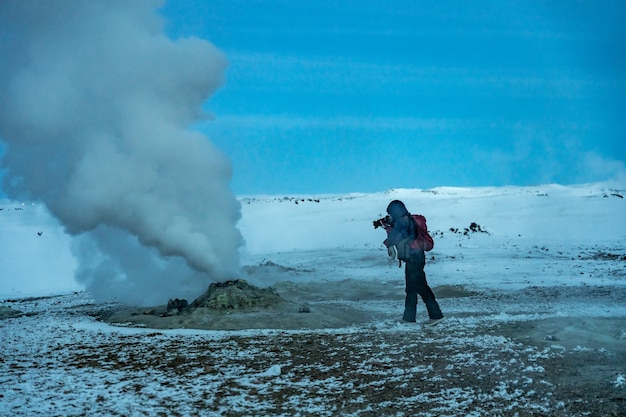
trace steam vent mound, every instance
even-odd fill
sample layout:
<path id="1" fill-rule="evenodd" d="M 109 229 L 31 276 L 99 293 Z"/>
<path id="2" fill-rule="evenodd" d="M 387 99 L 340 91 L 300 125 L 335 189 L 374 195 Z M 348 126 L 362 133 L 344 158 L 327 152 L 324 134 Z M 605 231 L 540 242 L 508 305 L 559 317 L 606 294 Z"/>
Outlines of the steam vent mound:
<path id="1" fill-rule="evenodd" d="M 250 285 L 244 280 L 236 280 L 219 283 L 211 283 L 206 293 L 194 300 L 190 306 L 191 309 L 201 308 L 205 308 L 213 310 L 243 310 L 257 308 L 271 308 L 276 306 L 282 301 L 281 297 L 270 288 L 261 288 Z"/>
<path id="2" fill-rule="evenodd" d="M 150 308 L 124 308 L 102 316 L 102 319 L 115 326 L 167 329 L 182 328 L 212 330 L 280 329 L 338 328 L 365 322 L 370 319 L 368 313 L 344 305 L 328 303 L 317 303 L 309 304 L 300 297 L 301 293 L 291 295 L 297 299 L 284 298 L 286 294 L 276 292 L 273 288 L 260 288 L 249 284 L 244 280 L 233 280 L 220 283 L 212 283 L 205 293 L 189 304 L 186 300 L 170 299 L 166 305 Z"/>

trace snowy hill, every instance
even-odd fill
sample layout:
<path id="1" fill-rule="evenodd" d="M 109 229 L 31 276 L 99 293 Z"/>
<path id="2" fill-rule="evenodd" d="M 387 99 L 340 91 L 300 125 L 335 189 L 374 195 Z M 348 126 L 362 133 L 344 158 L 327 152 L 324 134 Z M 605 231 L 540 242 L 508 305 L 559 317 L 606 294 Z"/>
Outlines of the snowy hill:
<path id="1" fill-rule="evenodd" d="M 602 270 L 579 275 L 555 274 L 551 271 L 560 260 L 592 257 L 594 253 L 623 253 L 626 240 L 626 204 L 624 191 L 601 184 L 569 186 L 462 188 L 441 187 L 429 190 L 398 189 L 376 194 L 359 194 L 328 196 L 256 197 L 243 199 L 243 218 L 239 225 L 246 239 L 248 253 L 257 257 L 280 252 L 280 259 L 288 264 L 289 252 L 341 249 L 380 251 L 383 258 L 381 243 L 385 236 L 380 229 L 374 231 L 371 221 L 385 215 L 385 209 L 390 200 L 399 199 L 405 202 L 410 211 L 425 215 L 437 243 L 431 254 L 435 262 L 427 267 L 438 283 L 480 286 L 515 286 L 536 285 L 625 283 Z M 471 223 L 477 224 L 483 232 L 470 231 Z M 347 256 L 339 264 L 355 263 Z M 453 266 L 444 260 L 451 258 L 457 259 Z M 522 258 L 526 263 L 517 267 L 516 260 Z M 335 256 L 341 256 L 341 250 L 335 250 Z M 527 263 L 529 259 L 535 259 L 535 263 Z M 302 256 L 294 253 L 296 260 Z"/>
<path id="2" fill-rule="evenodd" d="M 530 187 L 438 188 L 428 190 L 396 189 L 374 194 L 261 196 L 241 197 L 242 217 L 238 225 L 246 242 L 242 252 L 242 265 L 253 263 L 257 258 L 280 253 L 281 258 L 289 257 L 288 253 L 302 251 L 336 250 L 338 256 L 347 249 L 373 251 L 379 250 L 385 233 L 372 227 L 372 221 L 383 216 L 390 200 L 399 199 L 405 202 L 409 210 L 427 216 L 429 229 L 436 238 L 436 245 L 432 255 L 439 259 L 452 256 L 467 258 L 470 263 L 462 276 L 446 269 L 444 263 L 433 270 L 433 274 L 447 283 L 465 284 L 470 278 L 473 285 L 497 285 L 512 279 L 501 275 L 510 259 L 528 255 L 543 260 L 549 251 L 571 258 L 593 252 L 620 252 L 626 245 L 626 191 L 603 183 L 575 186 L 546 185 Z M 72 278 L 76 263 L 71 254 L 71 239 L 41 205 L 0 200 L 0 297 L 43 295 L 82 289 Z M 516 271 L 511 275 L 523 277 L 523 284 L 545 284 L 545 274 L 532 275 L 541 268 L 536 266 L 534 271 Z M 550 283 L 601 283 L 609 277 L 583 281 L 558 275 L 549 277 Z M 462 232 L 475 222 L 486 233 Z"/>
<path id="3" fill-rule="evenodd" d="M 441 187 L 429 190 L 398 189 L 376 194 L 359 194 L 328 196 L 294 196 L 282 198 L 257 197 L 243 198 L 243 218 L 240 224 L 247 241 L 247 249 L 252 253 L 259 253 L 292 250 L 315 249 L 380 243 L 380 234 L 371 230 L 371 221 L 384 215 L 387 204 L 395 198 L 404 201 L 410 211 L 426 215 L 430 231 L 446 233 L 451 228 L 464 228 L 475 222 L 487 229 L 495 239 L 519 238 L 541 242 L 556 241 L 588 243 L 590 238 L 596 243 L 615 241 L 626 237 L 626 221 L 623 191 L 611 189 L 600 184 L 575 187 L 552 185 L 532 187 L 468 188 Z"/>

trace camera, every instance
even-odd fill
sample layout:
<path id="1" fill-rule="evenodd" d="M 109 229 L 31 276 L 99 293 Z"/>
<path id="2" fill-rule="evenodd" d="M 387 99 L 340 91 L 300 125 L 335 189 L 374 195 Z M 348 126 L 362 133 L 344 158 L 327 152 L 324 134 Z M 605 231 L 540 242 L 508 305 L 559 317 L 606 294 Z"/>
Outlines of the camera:
<path id="1" fill-rule="evenodd" d="M 391 223 L 391 218 L 390 216 L 386 216 L 377 220 L 373 221 L 374 228 L 376 229 L 379 227 L 384 227 L 383 223 L 390 225 Z"/>

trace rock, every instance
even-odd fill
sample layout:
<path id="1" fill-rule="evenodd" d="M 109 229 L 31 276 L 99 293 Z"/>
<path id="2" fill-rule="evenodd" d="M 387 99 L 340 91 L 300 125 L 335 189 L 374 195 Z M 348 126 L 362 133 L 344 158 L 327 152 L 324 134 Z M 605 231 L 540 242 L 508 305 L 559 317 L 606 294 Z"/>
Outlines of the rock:
<path id="1" fill-rule="evenodd" d="M 281 297 L 270 288 L 261 288 L 250 285 L 244 280 L 234 280 L 218 283 L 212 283 L 204 294 L 192 302 L 190 308 L 207 308 L 215 310 L 247 309 L 257 307 L 268 308 L 276 305 L 282 301 Z"/>
<path id="2" fill-rule="evenodd" d="M 310 313 L 310 308 L 308 304 L 304 304 L 300 307 L 299 312 L 302 313 Z"/>
<path id="3" fill-rule="evenodd" d="M 8 306 L 0 306 L 0 319 L 4 319 L 20 317 L 23 313 Z"/>
<path id="4" fill-rule="evenodd" d="M 167 304 L 166 312 L 163 316 L 170 316 L 177 315 L 185 311 L 189 306 L 188 300 L 182 299 L 170 299 Z"/>
<path id="5" fill-rule="evenodd" d="M 282 371 L 280 366 L 278 365 L 274 365 L 270 367 L 270 368 L 263 372 L 259 374 L 259 376 L 264 377 L 271 377 L 280 376 Z"/>

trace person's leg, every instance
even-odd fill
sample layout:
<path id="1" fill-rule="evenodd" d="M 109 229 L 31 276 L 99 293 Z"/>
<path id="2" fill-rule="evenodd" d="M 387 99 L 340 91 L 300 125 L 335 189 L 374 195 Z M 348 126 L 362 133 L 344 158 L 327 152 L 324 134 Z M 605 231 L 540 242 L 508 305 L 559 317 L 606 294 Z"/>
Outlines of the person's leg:
<path id="1" fill-rule="evenodd" d="M 424 271 L 425 261 L 425 257 L 424 252 L 420 252 L 412 257 L 411 262 L 412 266 L 415 270 L 414 274 L 415 276 L 415 289 L 425 303 L 430 319 L 439 319 L 444 318 L 434 294 L 428 284 L 426 278 Z"/>
<path id="2" fill-rule="evenodd" d="M 444 317 L 441 311 L 438 303 L 435 298 L 434 294 L 427 284 L 419 293 L 426 306 L 430 319 L 440 319 Z"/>
<path id="3" fill-rule="evenodd" d="M 403 315 L 402 320 L 410 322 L 416 322 L 417 298 L 418 294 L 417 289 L 417 278 L 415 272 L 416 272 L 415 268 L 410 268 L 410 262 L 406 262 L 405 267 L 405 291 L 406 295 L 405 300 L 405 306 Z"/>
<path id="4" fill-rule="evenodd" d="M 418 293 L 407 293 L 405 299 L 405 306 L 403 315 L 402 320 L 409 322 L 416 322 L 417 298 Z"/>

